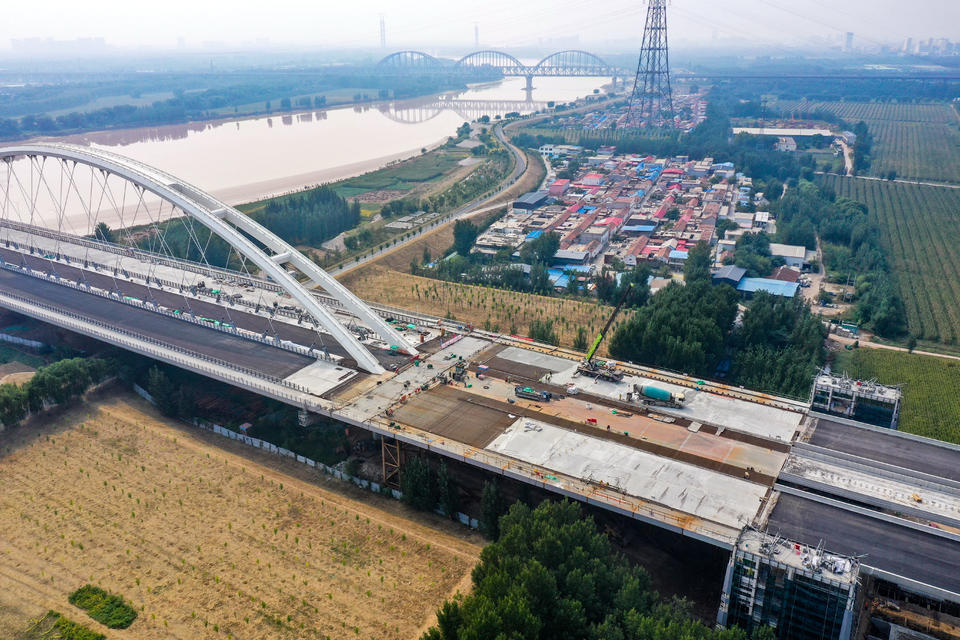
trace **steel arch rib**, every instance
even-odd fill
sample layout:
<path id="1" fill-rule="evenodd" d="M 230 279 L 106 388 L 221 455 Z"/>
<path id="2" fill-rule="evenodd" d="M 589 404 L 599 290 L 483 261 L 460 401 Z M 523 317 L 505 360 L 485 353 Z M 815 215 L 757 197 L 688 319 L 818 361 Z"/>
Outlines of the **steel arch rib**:
<path id="1" fill-rule="evenodd" d="M 390 64 L 395 60 L 402 60 L 404 56 L 408 56 L 415 57 L 433 66 L 440 66 L 440 61 L 436 58 L 424 52 L 416 50 L 404 50 L 392 53 L 386 56 L 377 63 L 377 66 L 386 66 Z"/>
<path id="2" fill-rule="evenodd" d="M 598 67 L 615 71 L 615 68 L 596 55 L 583 50 L 570 49 L 553 53 L 545 57 L 532 67 L 535 71 L 541 69 L 546 62 L 554 58 L 561 58 L 566 54 L 575 54 L 583 56 L 597 63 Z"/>
<path id="3" fill-rule="evenodd" d="M 63 158 L 107 171 L 142 187 L 173 204 L 205 226 L 256 265 L 288 293 L 356 359 L 360 368 L 371 373 L 383 373 L 384 369 L 370 352 L 324 307 L 272 257 L 259 248 L 238 230 L 244 231 L 279 255 L 284 254 L 284 262 L 289 262 L 342 303 L 346 308 L 371 325 L 381 338 L 398 346 L 408 354 L 417 354 L 416 349 L 350 291 L 291 246 L 254 221 L 227 204 L 171 175 L 142 163 L 111 152 L 65 144 L 24 144 L 0 148 L 0 160 L 20 156 L 42 156 Z"/>
<path id="4" fill-rule="evenodd" d="M 501 56 L 513 62 L 515 67 L 523 70 L 527 70 L 527 67 L 515 57 L 509 54 L 500 51 L 492 50 L 482 50 L 473 52 L 464 56 L 457 61 L 454 66 L 458 67 L 463 66 L 465 62 L 474 57 L 481 57 L 485 55 Z"/>

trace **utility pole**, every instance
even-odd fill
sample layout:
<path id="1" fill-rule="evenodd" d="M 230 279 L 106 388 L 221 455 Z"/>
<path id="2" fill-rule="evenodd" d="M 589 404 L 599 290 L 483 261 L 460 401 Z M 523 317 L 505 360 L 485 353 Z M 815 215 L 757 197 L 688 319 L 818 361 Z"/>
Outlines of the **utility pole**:
<path id="1" fill-rule="evenodd" d="M 645 127 L 666 127 L 670 128 L 674 127 L 673 112 L 672 89 L 670 80 L 666 12 L 666 0 L 649 0 L 649 3 L 633 92 L 631 97 L 628 118 L 629 125 L 636 128 Z"/>
<path id="2" fill-rule="evenodd" d="M 386 34 L 385 19 L 384 14 L 381 13 L 379 16 L 379 30 L 380 44 L 381 48 L 386 49 Z"/>

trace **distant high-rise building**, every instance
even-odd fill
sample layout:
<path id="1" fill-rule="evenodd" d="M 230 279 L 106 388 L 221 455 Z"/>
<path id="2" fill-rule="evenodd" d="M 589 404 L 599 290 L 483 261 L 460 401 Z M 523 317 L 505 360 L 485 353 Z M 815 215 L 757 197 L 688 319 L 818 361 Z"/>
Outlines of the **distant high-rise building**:
<path id="1" fill-rule="evenodd" d="M 907 37 L 904 42 L 902 49 L 902 53 L 908 54 L 913 53 L 914 47 L 914 42 L 912 37 Z"/>
<path id="2" fill-rule="evenodd" d="M 853 50 L 854 34 L 853 32 L 846 32 L 844 39 L 843 51 L 847 52 L 851 52 Z"/>

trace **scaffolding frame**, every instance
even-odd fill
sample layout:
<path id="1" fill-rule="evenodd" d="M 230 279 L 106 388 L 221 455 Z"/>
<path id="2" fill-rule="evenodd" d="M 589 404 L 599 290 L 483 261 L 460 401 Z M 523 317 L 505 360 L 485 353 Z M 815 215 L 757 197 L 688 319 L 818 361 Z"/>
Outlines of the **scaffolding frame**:
<path id="1" fill-rule="evenodd" d="M 400 488 L 400 476 L 402 465 L 402 446 L 399 440 L 395 438 L 381 437 L 382 474 L 384 486 L 399 490 Z"/>

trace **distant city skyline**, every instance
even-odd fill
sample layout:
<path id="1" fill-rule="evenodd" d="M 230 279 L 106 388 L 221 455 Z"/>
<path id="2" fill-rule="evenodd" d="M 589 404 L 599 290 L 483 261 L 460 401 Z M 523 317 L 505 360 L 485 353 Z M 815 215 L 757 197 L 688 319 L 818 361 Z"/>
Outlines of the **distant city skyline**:
<path id="1" fill-rule="evenodd" d="M 171 0 L 149 10 L 126 0 L 42 0 L 36 3 L 16 3 L 4 8 L 4 20 L 0 26 L 0 48 L 9 50 L 13 40 L 103 38 L 110 47 L 163 49 L 221 47 L 378 48 L 381 42 L 380 18 L 383 14 L 386 48 L 462 46 L 471 48 L 478 39 L 481 46 L 535 46 L 549 40 L 578 42 L 585 45 L 628 44 L 642 33 L 646 3 L 635 0 L 607 0 L 601 4 L 576 0 L 533 0 L 523 3 L 492 0 L 481 5 L 433 0 L 419 0 L 413 7 L 383 0 L 369 0 L 353 4 L 304 3 L 298 0 L 277 0 L 271 3 Z M 847 44 L 845 33 L 853 33 L 853 47 L 900 46 L 908 37 L 917 42 L 932 39 L 960 40 L 960 2 L 941 0 L 916 0 L 908 10 L 890 0 L 846 0 L 842 3 L 825 0 L 729 0 L 723 4 L 701 0 L 674 0 L 669 7 L 670 41 L 681 47 L 701 46 L 714 47 L 733 43 L 778 48 Z"/>

